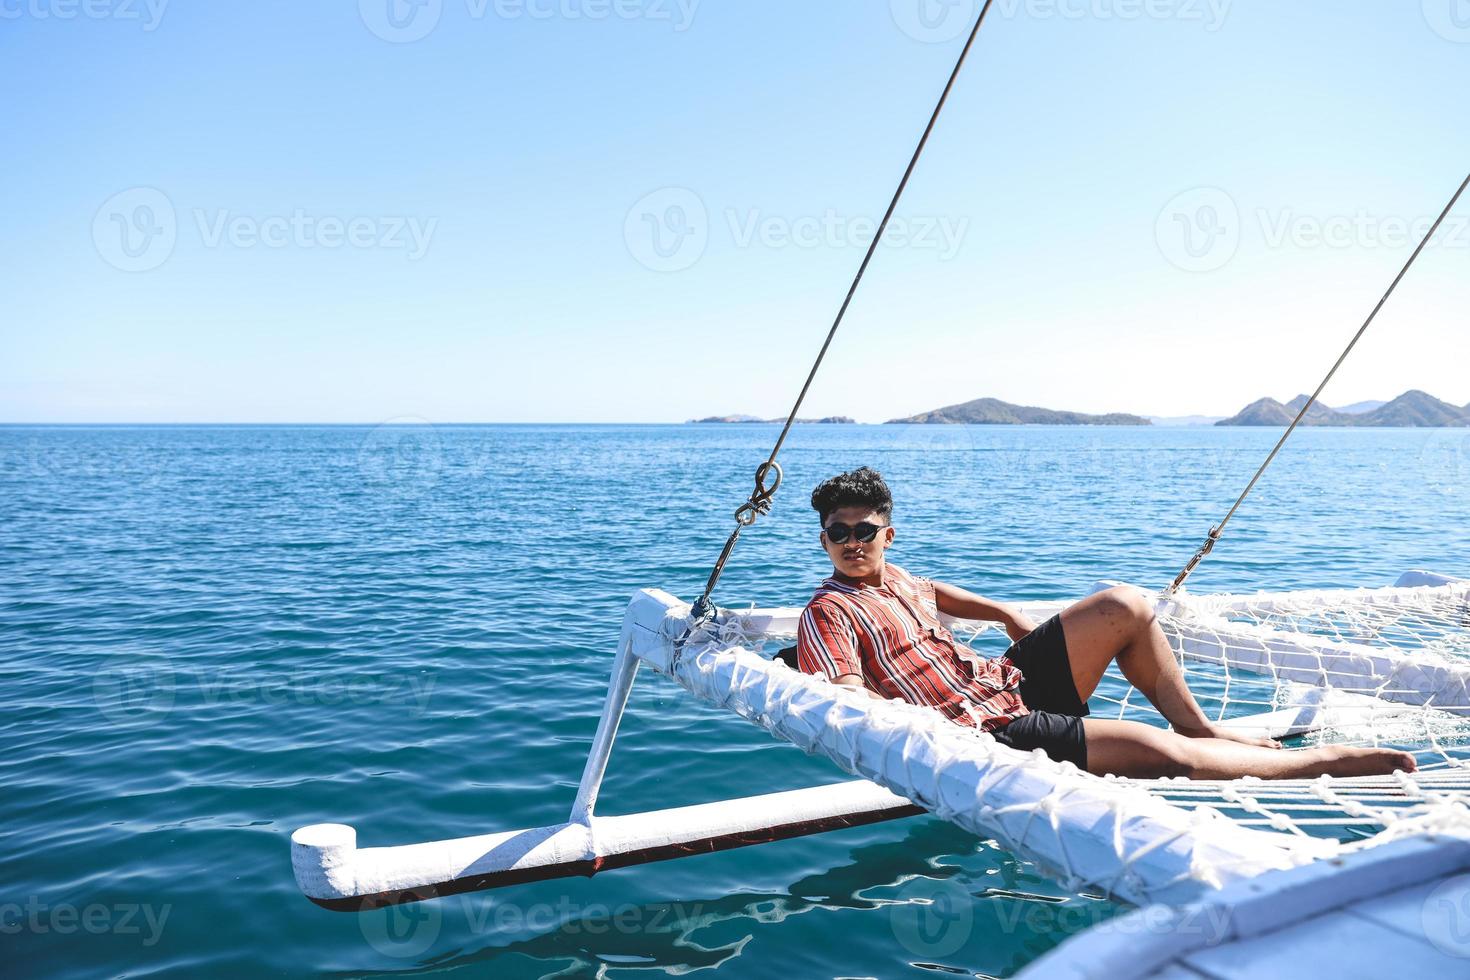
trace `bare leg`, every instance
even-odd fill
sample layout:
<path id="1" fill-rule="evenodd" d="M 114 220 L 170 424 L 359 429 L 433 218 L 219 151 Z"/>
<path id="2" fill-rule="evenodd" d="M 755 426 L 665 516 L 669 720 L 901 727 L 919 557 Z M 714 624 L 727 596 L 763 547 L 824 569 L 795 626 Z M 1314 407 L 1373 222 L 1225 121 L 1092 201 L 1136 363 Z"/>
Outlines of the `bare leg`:
<path id="1" fill-rule="evenodd" d="M 1185 678 L 1149 601 L 1137 589 L 1118 587 L 1095 594 L 1063 610 L 1061 620 L 1077 693 L 1086 700 L 1096 689 L 1110 662 L 1116 661 L 1125 678 L 1154 705 L 1179 734 L 1192 738 L 1214 738 L 1269 748 L 1280 747 L 1273 741 L 1236 734 L 1210 721 L 1188 688 Z"/>
<path id="2" fill-rule="evenodd" d="M 1332 746 L 1300 750 L 1282 751 L 1211 738 L 1192 738 L 1137 722 L 1088 719 L 1084 721 L 1089 772 L 1139 778 L 1178 776 L 1201 779 L 1231 779 L 1249 775 L 1265 779 L 1310 778 L 1326 774 L 1334 776 L 1381 775 L 1400 770 L 1413 773 L 1417 766 L 1412 754 L 1395 750 Z"/>

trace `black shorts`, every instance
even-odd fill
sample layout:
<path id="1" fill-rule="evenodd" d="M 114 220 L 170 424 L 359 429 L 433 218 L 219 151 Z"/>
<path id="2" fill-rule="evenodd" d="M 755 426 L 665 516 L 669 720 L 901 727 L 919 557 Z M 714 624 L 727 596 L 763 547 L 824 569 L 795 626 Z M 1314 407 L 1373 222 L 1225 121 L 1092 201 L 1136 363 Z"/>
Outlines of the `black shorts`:
<path id="1" fill-rule="evenodd" d="M 1086 741 L 1082 718 L 1090 713 L 1087 704 L 1078 694 L 1072 675 L 1063 628 L 1059 616 L 1052 616 L 1025 637 L 1012 644 L 1005 655 L 1023 673 L 1019 693 L 1029 712 L 992 733 L 997 740 L 1013 748 L 1025 751 L 1039 748 L 1056 761 L 1068 761 L 1085 771 L 1087 760 Z"/>

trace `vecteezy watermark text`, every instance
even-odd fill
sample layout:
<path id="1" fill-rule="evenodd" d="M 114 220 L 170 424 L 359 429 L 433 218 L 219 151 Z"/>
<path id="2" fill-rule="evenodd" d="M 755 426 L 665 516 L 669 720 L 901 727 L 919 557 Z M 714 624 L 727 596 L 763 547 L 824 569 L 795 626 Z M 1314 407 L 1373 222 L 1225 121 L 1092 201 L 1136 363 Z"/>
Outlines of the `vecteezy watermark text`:
<path id="1" fill-rule="evenodd" d="M 172 909 L 172 904 L 158 905 L 131 903 L 92 903 L 80 906 L 68 903 L 48 904 L 35 895 L 22 902 L 0 902 L 0 935 L 17 935 L 23 933 L 67 936 L 75 934 L 141 936 L 143 947 L 152 947 L 158 942 Z"/>
<path id="2" fill-rule="evenodd" d="M 428 253 L 439 218 L 404 215 L 338 215 L 299 207 L 275 213 L 254 213 L 225 208 L 191 208 L 187 213 L 188 220 L 181 222 L 179 213 L 169 196 L 153 187 L 135 187 L 111 196 L 95 213 L 92 225 L 92 241 L 103 260 L 123 272 L 144 272 L 165 264 L 175 251 L 181 231 L 192 231 L 198 244 L 206 249 L 339 250 L 402 252 L 409 261 L 418 261 Z"/>
<path id="3" fill-rule="evenodd" d="M 259 246 L 276 249 L 295 248 L 405 250 L 409 261 L 421 259 L 427 250 L 438 219 L 433 217 L 426 221 L 410 216 L 357 216 L 344 218 L 333 215 L 318 215 L 299 208 L 287 214 L 261 216 L 237 213 L 226 209 L 211 211 L 195 208 L 191 213 L 203 244 L 209 249 L 224 246 L 243 249 Z"/>
<path id="4" fill-rule="evenodd" d="M 1206 945 L 1214 945 L 1230 935 L 1230 909 L 1208 905 L 1194 906 L 1177 909 L 1161 905 L 1147 906 L 1128 914 L 1118 915 L 1115 908 L 1104 902 L 1069 900 L 1054 902 L 1016 901 L 1003 903 L 997 911 L 997 919 L 1003 932 L 1010 935 L 1024 927 L 1027 931 L 1043 935 L 1074 935 L 1083 931 L 1124 935 L 1186 935 L 1200 937 Z"/>
<path id="5" fill-rule="evenodd" d="M 1418 244 L 1429 233 L 1435 219 L 1429 216 L 1413 218 L 1375 214 L 1362 209 L 1349 215 L 1322 216 L 1298 213 L 1292 208 L 1276 210 L 1258 209 L 1254 214 L 1267 246 L 1274 249 L 1283 247 L 1344 249 L 1353 248 L 1385 248 L 1396 249 Z M 1470 215 L 1451 215 L 1438 227 L 1429 247 L 1470 248 Z"/>
<path id="6" fill-rule="evenodd" d="M 686 935 L 704 919 L 704 908 L 701 904 L 665 903 L 646 905 L 629 904 L 579 903 L 564 895 L 556 901 L 523 904 L 512 901 L 457 896 L 458 910 L 471 934 L 482 935 L 493 933 L 545 933 L 554 930 L 566 937 L 597 937 L 611 935 L 669 934 Z M 450 898 L 437 900 L 396 906 L 360 914 L 358 922 L 364 938 L 377 952 L 396 958 L 420 958 L 439 937 Z"/>
<path id="7" fill-rule="evenodd" d="M 791 215 L 771 213 L 759 208 L 725 208 L 714 225 L 702 197 L 687 188 L 668 187 L 647 194 L 628 210 L 624 224 L 624 242 L 634 259 L 652 271 L 675 272 L 690 268 L 704 255 L 713 233 L 722 233 L 733 248 L 867 248 L 878 233 L 879 220 L 873 216 L 844 214 L 831 208 L 817 214 Z M 882 243 L 885 247 L 933 251 L 942 262 L 956 257 L 971 226 L 969 217 L 946 215 L 894 215 L 884 231 Z"/>
<path id="8" fill-rule="evenodd" d="M 463 6 L 463 15 L 471 21 L 495 20 L 564 21 L 643 21 L 667 24 L 674 32 L 684 32 L 691 26 L 701 0 L 460 0 L 452 6 Z M 359 13 L 364 24 L 373 35 L 391 43 L 411 43 L 425 38 L 437 28 L 445 12 L 446 0 L 359 0 Z"/>
<path id="9" fill-rule="evenodd" d="M 1111 932 L 1121 935 L 1186 935 L 1200 937 L 1207 946 L 1216 944 L 1231 934 L 1230 910 L 1211 906 L 1177 909 L 1166 906 L 1152 906 L 1121 916 L 1116 905 L 1096 898 L 1031 895 L 998 889 L 975 891 L 961 879 L 912 881 L 905 889 L 904 900 L 893 904 L 889 911 L 889 924 L 901 945 L 911 953 L 931 960 L 952 956 L 969 943 L 978 917 L 985 917 L 985 934 L 1013 935 L 1024 932 L 1041 935 Z"/>
<path id="10" fill-rule="evenodd" d="M 170 0 L 0 0 L 0 20 L 19 20 L 23 19 L 68 21 L 81 19 L 94 20 L 137 21 L 144 32 L 152 32 L 160 25 Z"/>
<path id="11" fill-rule="evenodd" d="M 994 0 L 987 16 L 1011 19 L 1083 21 L 1171 21 L 1202 26 L 1208 33 L 1220 30 L 1228 16 L 1233 0 Z M 985 0 L 889 0 L 894 23 L 908 36 L 927 43 L 943 43 L 955 40 L 971 29 Z"/>
<path id="12" fill-rule="evenodd" d="M 740 249 L 757 244 L 769 248 L 795 247 L 808 249 L 819 248 L 868 247 L 877 233 L 878 220 L 864 215 L 844 215 L 830 208 L 819 215 L 787 216 L 766 214 L 759 209 L 737 210 L 727 208 L 723 214 L 733 242 Z M 936 251 L 942 261 L 954 258 L 969 227 L 969 218 L 944 216 L 895 216 L 884 230 L 884 244 L 896 248 L 926 249 Z"/>
<path id="13" fill-rule="evenodd" d="M 404 705 L 415 716 L 426 712 L 438 678 L 431 674 L 391 672 L 376 674 L 331 675 L 315 668 L 276 672 L 226 668 L 206 670 L 180 666 L 164 655 L 143 656 L 118 654 L 106 661 L 93 677 L 93 697 L 99 711 L 112 722 L 154 724 L 168 716 L 181 702 L 206 707 L 258 705 Z"/>

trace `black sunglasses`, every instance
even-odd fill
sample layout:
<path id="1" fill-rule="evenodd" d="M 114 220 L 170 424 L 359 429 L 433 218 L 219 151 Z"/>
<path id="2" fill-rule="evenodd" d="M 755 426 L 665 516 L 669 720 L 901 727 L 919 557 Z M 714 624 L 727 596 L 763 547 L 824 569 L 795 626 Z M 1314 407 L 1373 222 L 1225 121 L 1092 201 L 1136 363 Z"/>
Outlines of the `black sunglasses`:
<path id="1" fill-rule="evenodd" d="M 888 525 L 876 525 L 866 522 L 860 522 L 853 527 L 839 522 L 835 522 L 823 528 L 823 533 L 827 536 L 828 540 L 835 544 L 842 544 L 846 542 L 850 535 L 855 535 L 857 542 L 866 543 L 873 541 L 879 531 Z"/>

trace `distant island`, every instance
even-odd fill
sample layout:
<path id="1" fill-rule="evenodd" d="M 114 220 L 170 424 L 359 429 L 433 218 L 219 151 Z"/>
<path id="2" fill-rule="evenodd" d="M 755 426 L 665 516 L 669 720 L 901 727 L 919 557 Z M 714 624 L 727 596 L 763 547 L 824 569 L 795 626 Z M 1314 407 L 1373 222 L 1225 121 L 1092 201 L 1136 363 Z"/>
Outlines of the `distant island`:
<path id="1" fill-rule="evenodd" d="M 1149 419 L 1135 415 L 1120 413 L 1094 415 L 1011 404 L 994 398 L 982 398 L 934 410 L 910 417 L 890 420 L 890 424 L 974 424 L 997 425 L 1117 425 L 1144 426 L 1152 424 Z"/>
<path id="2" fill-rule="evenodd" d="M 1300 422 L 1304 426 L 1367 427 L 1470 427 L 1470 404 L 1460 408 L 1418 390 L 1411 390 L 1388 402 L 1362 402 L 1336 409 L 1317 402 Z M 1236 415 L 1216 422 L 1217 426 L 1259 426 L 1282 427 L 1288 425 L 1310 398 L 1303 393 L 1285 404 L 1268 397 L 1253 402 Z"/>
<path id="3" fill-rule="evenodd" d="M 719 423 L 784 423 L 786 418 L 763 419 L 755 416 L 743 415 L 728 415 L 726 416 L 714 416 L 698 419 L 689 420 L 690 424 Z M 820 418 L 798 418 L 794 421 L 799 424 L 855 424 L 855 419 L 844 416 L 829 416 Z"/>
<path id="4" fill-rule="evenodd" d="M 1287 427 L 1310 396 L 1300 395 L 1284 404 L 1269 397 L 1257 400 L 1229 418 L 1196 415 L 1167 417 L 1147 417 L 1123 413 L 1091 414 L 1018 405 L 992 398 L 982 398 L 906 417 L 888 420 L 888 424 L 1060 425 L 1116 426 L 1191 425 Z M 1345 427 L 1470 427 L 1470 403 L 1460 408 L 1419 390 L 1411 390 L 1390 401 L 1362 401 L 1335 408 L 1317 402 L 1303 419 L 1301 425 Z M 690 419 L 689 423 L 784 423 L 784 418 L 769 419 L 739 414 Z M 797 418 L 799 424 L 857 424 L 849 416 L 829 416 L 820 418 Z"/>

